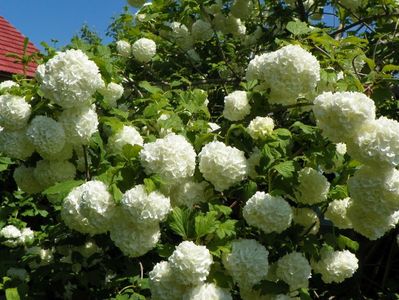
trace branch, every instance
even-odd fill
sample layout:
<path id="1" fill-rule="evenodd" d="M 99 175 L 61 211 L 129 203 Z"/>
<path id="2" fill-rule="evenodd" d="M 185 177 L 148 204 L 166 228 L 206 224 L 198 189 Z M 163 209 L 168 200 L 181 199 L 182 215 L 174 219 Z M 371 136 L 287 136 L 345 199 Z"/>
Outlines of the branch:
<path id="1" fill-rule="evenodd" d="M 300 16 L 300 20 L 304 22 L 307 22 L 307 16 L 303 2 L 303 0 L 297 0 L 297 4 L 299 16 Z"/>

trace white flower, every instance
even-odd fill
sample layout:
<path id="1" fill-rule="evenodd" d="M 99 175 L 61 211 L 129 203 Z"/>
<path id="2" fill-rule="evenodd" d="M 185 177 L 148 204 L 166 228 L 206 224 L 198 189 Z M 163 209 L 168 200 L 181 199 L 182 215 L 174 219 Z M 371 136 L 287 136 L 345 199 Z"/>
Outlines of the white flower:
<path id="1" fill-rule="evenodd" d="M 187 288 L 178 281 L 175 280 L 174 275 L 170 267 L 170 264 L 166 261 L 161 261 L 154 266 L 153 270 L 149 272 L 149 282 L 151 294 L 153 300 L 169 300 L 173 299 L 177 300 L 181 300 Z"/>
<path id="2" fill-rule="evenodd" d="M 360 202 L 369 207 L 373 206 L 388 210 L 393 213 L 394 211 L 399 210 L 399 171 L 392 167 L 390 168 L 383 168 L 379 169 L 372 166 L 367 166 L 365 165 L 355 172 L 354 176 L 348 180 L 348 189 L 352 199 Z"/>
<path id="3" fill-rule="evenodd" d="M 118 54 L 122 56 L 123 57 L 129 57 L 131 54 L 131 45 L 129 42 L 122 40 L 120 40 L 116 42 L 116 47 Z"/>
<path id="4" fill-rule="evenodd" d="M 14 130 L 21 129 L 25 127 L 31 114 L 31 107 L 29 103 L 27 103 L 23 97 L 7 94 L 3 94 L 5 95 L 0 95 L 0 126 L 1 126 L 7 129 Z"/>
<path id="5" fill-rule="evenodd" d="M 221 127 L 217 124 L 212 122 L 208 122 L 208 132 L 214 132 L 220 129 Z"/>
<path id="6" fill-rule="evenodd" d="M 21 230 L 21 236 L 19 238 L 21 244 L 26 245 L 31 244 L 33 242 L 34 238 L 34 232 L 29 228 L 25 228 Z"/>
<path id="7" fill-rule="evenodd" d="M 46 67 L 44 63 L 39 65 L 38 65 L 36 69 L 35 76 L 37 81 L 40 83 L 42 82 L 45 75 L 45 71 Z"/>
<path id="8" fill-rule="evenodd" d="M 146 1 L 147 0 L 129 0 L 127 1 L 129 4 L 130 5 L 137 8 L 142 6 Z"/>
<path id="9" fill-rule="evenodd" d="M 18 87 L 20 85 L 14 81 L 10 80 L 6 80 L 0 83 L 0 90 L 7 89 L 14 87 Z"/>
<path id="10" fill-rule="evenodd" d="M 367 205 L 360 200 L 353 200 L 350 204 L 347 211 L 347 215 L 350 220 L 352 224 L 352 228 L 357 232 L 361 234 L 371 240 L 375 240 L 381 237 L 386 233 L 392 229 L 395 228 L 398 223 L 399 219 L 399 215 L 398 211 L 392 212 L 376 204 L 370 205 L 368 202 Z"/>
<path id="11" fill-rule="evenodd" d="M 133 43 L 132 48 L 132 53 L 135 59 L 140 62 L 145 63 L 149 62 L 155 56 L 156 52 L 156 44 L 153 40 L 145 38 L 142 38 Z"/>
<path id="12" fill-rule="evenodd" d="M 231 8 L 231 12 L 234 17 L 244 19 L 248 17 L 251 13 L 253 9 L 254 4 L 253 4 L 252 0 L 235 0 Z"/>
<path id="13" fill-rule="evenodd" d="M 192 36 L 195 41 L 207 41 L 211 39 L 214 33 L 211 24 L 207 22 L 200 19 L 193 23 L 191 30 Z"/>
<path id="14" fill-rule="evenodd" d="M 161 234 L 158 222 L 147 224 L 144 226 L 136 224 L 134 219 L 121 209 L 117 209 L 111 224 L 110 231 L 110 235 L 111 239 L 115 244 L 125 255 L 133 257 L 138 257 L 143 255 L 155 247 L 159 240 Z"/>
<path id="15" fill-rule="evenodd" d="M 260 229 L 266 233 L 276 232 L 280 233 L 289 227 L 291 224 L 293 213 L 292 209 L 288 202 L 279 196 L 272 196 L 264 192 L 260 192 L 258 191 L 247 201 L 243 209 L 243 215 L 246 222 L 250 225 Z"/>
<path id="16" fill-rule="evenodd" d="M 175 40 L 176 44 L 182 48 L 184 50 L 190 50 L 193 46 L 193 42 L 192 38 L 188 29 L 185 25 L 178 22 L 173 22 L 169 25 L 172 31 L 171 34 L 171 38 Z"/>
<path id="17" fill-rule="evenodd" d="M 251 287 L 265 278 L 268 272 L 269 265 L 268 260 L 268 255 L 269 253 L 264 246 L 254 239 L 240 239 L 232 242 L 232 252 L 227 255 L 223 260 L 223 264 L 235 282 L 236 282 L 240 285 Z"/>
<path id="18" fill-rule="evenodd" d="M 235 91 L 224 97 L 224 105 L 223 116 L 227 119 L 231 121 L 237 121 L 242 120 L 245 116 L 249 114 L 251 109 L 247 95 L 246 91 Z"/>
<path id="19" fill-rule="evenodd" d="M 88 56 L 80 50 L 71 49 L 64 52 L 61 52 L 45 63 L 46 67 L 44 77 L 40 87 L 46 97 L 64 108 L 76 107 L 87 104 L 91 101 L 90 97 L 100 88 L 105 85 L 102 79 L 97 66 L 93 61 L 89 60 Z"/>
<path id="20" fill-rule="evenodd" d="M 71 163 L 67 161 L 57 161 L 41 160 L 36 163 L 36 166 L 33 172 L 34 177 L 39 184 L 44 188 L 50 187 L 56 183 L 74 179 L 76 171 L 75 166 Z"/>
<path id="21" fill-rule="evenodd" d="M 348 153 L 354 158 L 365 164 L 372 165 L 379 167 L 382 165 L 391 166 L 399 166 L 399 122 L 385 117 L 380 117 L 379 119 L 368 122 L 358 129 L 352 141 L 348 143 Z"/>
<path id="22" fill-rule="evenodd" d="M 192 145 L 182 136 L 171 133 L 161 139 L 158 139 L 154 142 L 145 144 L 140 153 L 141 164 L 142 164 L 145 170 L 146 174 L 150 174 L 155 173 L 160 175 L 166 182 L 176 183 L 185 178 L 191 177 L 194 173 L 196 162 L 196 154 Z"/>
<path id="23" fill-rule="evenodd" d="M 186 285 L 194 284 L 193 285 L 199 284 L 205 281 L 210 271 L 210 268 L 213 262 L 213 258 L 208 249 L 204 246 L 199 246 L 190 241 L 182 241 L 176 248 L 172 255 L 168 259 L 172 272 L 175 277 L 176 281 Z"/>
<path id="24" fill-rule="evenodd" d="M 328 283 L 333 283 L 331 282 L 340 283 L 344 281 L 344 280 L 353 276 L 358 267 L 358 260 L 354 254 L 347 250 L 339 251 L 334 251 L 327 248 L 323 248 L 321 252 L 321 260 L 317 262 L 313 262 L 312 265 L 314 271 L 321 274 L 323 282 Z"/>
<path id="25" fill-rule="evenodd" d="M 65 133 L 63 128 L 61 124 L 51 118 L 44 116 L 36 116 L 30 123 L 27 129 L 26 134 L 31 143 L 35 146 L 37 152 L 42 153 L 46 153 L 50 155 L 61 151 L 64 147 L 66 141 L 65 137 Z"/>
<path id="26" fill-rule="evenodd" d="M 299 184 L 296 189 L 295 195 L 298 203 L 307 204 L 311 205 L 325 201 L 326 201 L 330 186 L 330 184 L 327 179 L 327 178 L 312 168 L 307 167 L 299 171 L 298 180 Z"/>
<path id="27" fill-rule="evenodd" d="M 27 249 L 26 253 L 31 255 L 38 256 L 40 259 L 40 263 L 38 264 L 34 261 L 28 265 L 32 268 L 36 268 L 40 266 L 44 266 L 49 264 L 53 261 L 54 257 L 53 255 L 54 249 L 46 249 L 36 246 Z"/>
<path id="28" fill-rule="evenodd" d="M 47 160 L 68 160 L 72 158 L 73 154 L 73 148 L 72 144 L 69 144 L 67 139 L 66 142 L 61 150 L 61 151 L 54 153 L 50 153 L 41 151 L 40 153 L 41 157 Z"/>
<path id="29" fill-rule="evenodd" d="M 94 105 L 90 106 L 84 106 L 77 108 L 73 108 L 64 110 L 59 117 L 59 121 L 62 125 L 65 131 L 66 138 L 68 142 L 74 145 L 83 145 L 88 144 L 91 137 L 94 133 L 98 131 L 98 117 Z"/>
<path id="30" fill-rule="evenodd" d="M 335 226 L 341 229 L 345 229 L 352 228 L 352 224 L 347 215 L 347 210 L 351 202 L 351 200 L 348 196 L 347 198 L 334 200 L 330 202 L 326 212 L 325 215 L 326 218 L 333 222 L 334 226 Z"/>
<path id="31" fill-rule="evenodd" d="M 247 71 L 247 80 L 252 80 L 256 79 L 260 80 L 264 88 L 270 88 L 270 93 L 269 102 L 287 105 L 296 103 L 297 97 L 305 97 L 311 94 L 315 89 L 320 78 L 320 65 L 316 58 L 310 53 L 297 45 L 288 45 L 276 51 L 256 56 L 249 64 Z"/>
<path id="32" fill-rule="evenodd" d="M 315 234 L 319 231 L 320 225 L 320 221 L 317 215 L 312 209 L 308 208 L 294 208 L 293 222 L 300 225 L 304 227 L 303 233 Z"/>
<path id="33" fill-rule="evenodd" d="M 15 158 L 18 159 L 23 160 L 31 156 L 35 150 L 34 147 L 27 137 L 25 129 L 16 131 L 12 131 L 4 129 L 0 133 L 0 152 L 11 158 Z"/>
<path id="34" fill-rule="evenodd" d="M 103 95 L 105 103 L 106 102 L 111 107 L 115 107 L 117 104 L 117 100 L 118 100 L 122 97 L 124 90 L 123 86 L 119 84 L 112 82 L 106 86 L 106 87 L 99 90 L 99 92 Z"/>
<path id="35" fill-rule="evenodd" d="M 2 243 L 5 245 L 9 247 L 15 247 L 21 244 L 20 243 L 21 232 L 18 228 L 13 225 L 7 225 L 0 230 L 0 237 L 2 237 L 5 239 L 7 239 Z"/>
<path id="36" fill-rule="evenodd" d="M 68 227 L 77 231 L 84 233 L 95 234 L 104 233 L 108 231 L 115 211 L 115 206 L 114 201 L 105 184 L 100 181 L 92 180 L 74 188 L 63 201 L 61 211 L 61 216 Z"/>
<path id="37" fill-rule="evenodd" d="M 130 214 L 135 223 L 139 225 L 144 225 L 164 221 L 168 214 L 171 210 L 170 199 L 166 197 L 160 193 L 156 191 L 150 192 L 152 193 L 147 193 L 144 185 L 137 185 L 131 189 L 126 191 L 121 199 L 121 203 L 123 210 Z"/>
<path id="38" fill-rule="evenodd" d="M 347 147 L 345 143 L 337 143 L 336 146 L 336 152 L 341 155 L 345 155 L 347 151 Z"/>
<path id="39" fill-rule="evenodd" d="M 19 279 L 20 281 L 24 281 L 29 277 L 28 273 L 25 269 L 21 268 L 16 268 L 12 267 L 8 269 L 6 273 L 8 277 Z"/>
<path id="40" fill-rule="evenodd" d="M 183 300 L 232 300 L 232 297 L 228 291 L 216 286 L 214 283 L 206 283 L 195 287 L 190 290 L 184 295 Z"/>
<path id="41" fill-rule="evenodd" d="M 236 36 L 244 36 L 246 33 L 246 29 L 245 24 L 240 20 L 242 19 L 237 18 L 232 15 L 229 15 L 225 20 L 225 27 L 224 29 L 225 33 L 230 33 Z"/>
<path id="42" fill-rule="evenodd" d="M 202 202 L 207 202 L 206 189 L 210 186 L 206 181 L 197 182 L 192 179 L 188 179 L 175 185 L 171 190 L 170 195 L 173 206 L 183 206 L 191 208 L 196 204 Z"/>
<path id="43" fill-rule="evenodd" d="M 302 253 L 296 252 L 291 253 L 287 254 L 278 260 L 276 273 L 278 277 L 289 285 L 291 290 L 294 290 L 300 288 L 306 288 L 308 285 L 308 280 L 311 276 L 311 268 L 308 261 Z"/>
<path id="44" fill-rule="evenodd" d="M 248 126 L 248 132 L 254 140 L 255 139 L 261 139 L 269 135 L 273 132 L 274 126 L 274 122 L 272 118 L 268 117 L 261 117 L 259 116 L 252 120 Z"/>
<path id="45" fill-rule="evenodd" d="M 350 141 L 356 134 L 359 129 L 366 121 L 370 121 L 375 119 L 375 108 L 374 101 L 369 98 L 364 94 L 356 92 L 338 92 L 336 93 L 326 92 L 316 97 L 314 101 L 313 111 L 315 115 L 318 125 L 322 130 L 322 134 L 334 142 L 341 142 Z"/>
<path id="46" fill-rule="evenodd" d="M 199 158 L 199 168 L 205 179 L 212 183 L 217 191 L 222 191 L 227 189 L 246 178 L 248 170 L 247 162 L 243 151 L 241 151 L 236 148 L 228 146 L 221 142 L 213 141 L 204 146 L 198 156 Z"/>
<path id="47" fill-rule="evenodd" d="M 118 132 L 110 137 L 108 141 L 108 144 L 111 149 L 116 153 L 122 153 L 123 151 L 123 146 L 128 145 L 136 145 L 143 146 L 143 139 L 138 131 L 133 127 L 124 125 L 122 129 Z"/>
<path id="48" fill-rule="evenodd" d="M 14 170 L 13 177 L 18 187 L 23 191 L 27 193 L 32 194 L 40 192 L 44 189 L 43 188 L 40 183 L 36 180 L 33 174 L 34 168 L 32 167 L 27 167 L 23 165 L 21 165 Z"/>

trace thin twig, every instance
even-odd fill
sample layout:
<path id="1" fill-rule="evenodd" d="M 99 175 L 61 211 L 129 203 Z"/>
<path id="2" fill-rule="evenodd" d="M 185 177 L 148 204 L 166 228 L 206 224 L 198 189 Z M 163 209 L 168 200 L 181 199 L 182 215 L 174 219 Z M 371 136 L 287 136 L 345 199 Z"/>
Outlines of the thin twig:
<path id="1" fill-rule="evenodd" d="M 87 146 L 85 145 L 81 146 L 83 147 L 83 151 L 85 166 L 85 175 L 86 181 L 90 181 L 91 179 L 91 177 L 89 167 L 88 157 L 87 150 Z"/>

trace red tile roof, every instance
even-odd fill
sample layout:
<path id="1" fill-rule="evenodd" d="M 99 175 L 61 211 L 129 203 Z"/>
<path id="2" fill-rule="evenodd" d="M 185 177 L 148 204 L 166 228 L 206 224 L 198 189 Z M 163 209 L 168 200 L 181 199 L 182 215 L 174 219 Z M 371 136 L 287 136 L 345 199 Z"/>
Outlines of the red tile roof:
<path id="1" fill-rule="evenodd" d="M 14 53 L 19 55 L 23 55 L 24 41 L 25 37 L 14 27 L 6 20 L 0 16 L 0 71 L 13 74 L 24 74 L 23 67 L 21 63 L 16 62 L 16 58 L 6 56 L 7 53 Z M 27 66 L 26 75 L 32 77 L 34 76 L 37 64 L 31 61 Z M 31 54 L 40 51 L 32 44 L 34 43 L 29 42 L 26 50 L 27 54 Z"/>

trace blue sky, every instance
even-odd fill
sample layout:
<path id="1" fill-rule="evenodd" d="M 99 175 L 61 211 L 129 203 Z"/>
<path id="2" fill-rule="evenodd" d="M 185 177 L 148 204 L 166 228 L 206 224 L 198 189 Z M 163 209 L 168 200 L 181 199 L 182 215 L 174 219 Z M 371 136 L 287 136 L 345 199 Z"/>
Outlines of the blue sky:
<path id="1" fill-rule="evenodd" d="M 6 19 L 33 42 L 36 46 L 41 48 L 40 42 L 44 41 L 53 46 L 50 39 L 55 39 L 59 41 L 56 45 L 61 46 L 67 44 L 72 36 L 78 33 L 83 24 L 87 24 L 93 30 L 99 33 L 101 37 L 105 37 L 106 30 L 111 21 L 111 17 L 119 15 L 123 10 L 123 7 L 127 4 L 127 0 L 0 0 L 0 15 Z"/>

